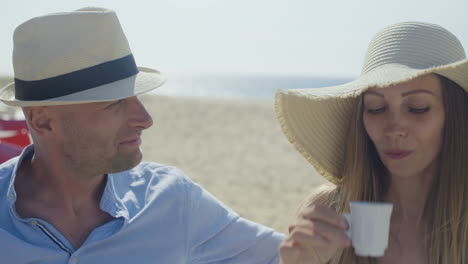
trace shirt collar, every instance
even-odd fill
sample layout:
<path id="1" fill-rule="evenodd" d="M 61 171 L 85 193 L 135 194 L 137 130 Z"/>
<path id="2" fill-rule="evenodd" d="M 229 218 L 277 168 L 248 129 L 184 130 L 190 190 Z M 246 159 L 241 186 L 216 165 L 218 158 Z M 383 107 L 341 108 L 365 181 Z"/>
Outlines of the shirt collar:
<path id="1" fill-rule="evenodd" d="M 25 147 L 19 156 L 16 158 L 17 160 L 15 163 L 11 176 L 7 192 L 8 202 L 10 207 L 13 207 L 15 202 L 16 202 L 17 196 L 16 192 L 14 188 L 14 183 L 17 173 L 18 170 L 21 164 L 24 160 L 31 159 L 34 153 L 34 146 L 32 145 L 28 145 L 30 146 Z"/>
<path id="2" fill-rule="evenodd" d="M 115 189 L 114 180 L 114 174 L 108 174 L 107 177 L 106 187 L 105 187 L 100 203 L 100 208 L 111 215 L 116 218 L 122 217 L 126 220 L 130 219 L 129 218 L 129 214 L 128 210 L 123 202 L 118 195 Z"/>

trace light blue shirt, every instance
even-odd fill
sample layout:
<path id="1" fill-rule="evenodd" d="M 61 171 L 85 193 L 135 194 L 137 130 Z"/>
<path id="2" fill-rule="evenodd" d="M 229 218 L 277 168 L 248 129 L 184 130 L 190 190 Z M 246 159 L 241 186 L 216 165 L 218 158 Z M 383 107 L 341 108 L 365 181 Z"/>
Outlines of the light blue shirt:
<path id="1" fill-rule="evenodd" d="M 47 222 L 37 218 L 21 218 L 17 213 L 15 207 L 16 195 L 13 184 L 18 166 L 24 159 L 32 158 L 34 151 L 32 144 L 24 150 L 21 156 L 0 165 L 0 263 L 11 264 L 63 264 L 67 263 L 76 264 L 130 264 L 159 263 L 163 264 L 202 263 L 243 263 L 279 263 L 278 248 L 284 236 L 266 227 L 244 219 L 217 200 L 209 193 L 198 185 L 194 183 L 179 170 L 173 167 L 159 165 L 152 163 L 143 163 L 128 171 L 108 175 L 107 182 L 100 204 L 100 208 L 115 218 L 93 230 L 80 248 L 75 249 L 60 232 Z"/>

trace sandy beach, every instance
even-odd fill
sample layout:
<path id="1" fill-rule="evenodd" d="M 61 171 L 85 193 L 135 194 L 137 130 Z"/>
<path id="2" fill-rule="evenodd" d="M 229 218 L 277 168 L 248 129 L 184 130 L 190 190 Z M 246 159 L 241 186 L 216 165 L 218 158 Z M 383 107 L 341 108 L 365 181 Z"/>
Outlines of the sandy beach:
<path id="1" fill-rule="evenodd" d="M 154 118 L 154 125 L 143 134 L 143 146 L 144 160 L 175 166 L 181 169 L 193 180 L 203 186 L 220 200 L 246 218 L 263 224 L 285 233 L 289 223 L 302 199 L 315 187 L 325 182 L 314 170 L 312 166 L 296 151 L 283 134 L 275 118 L 273 102 L 267 101 L 223 100 L 186 98 L 149 95 L 140 97 Z"/>

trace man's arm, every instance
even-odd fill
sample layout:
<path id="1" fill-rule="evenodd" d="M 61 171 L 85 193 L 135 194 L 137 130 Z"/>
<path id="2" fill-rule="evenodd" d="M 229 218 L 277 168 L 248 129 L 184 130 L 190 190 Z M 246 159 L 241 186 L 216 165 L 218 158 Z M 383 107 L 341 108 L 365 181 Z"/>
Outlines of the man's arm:
<path id="1" fill-rule="evenodd" d="M 279 262 L 279 246 L 285 236 L 276 232 L 270 228 L 264 226 L 250 221 L 243 218 L 223 204 L 207 191 L 200 186 L 187 179 L 188 189 L 188 204 L 189 212 L 188 243 L 189 241 L 188 253 L 191 263 L 214 263 L 225 264 L 230 263 L 246 264 L 250 263 L 267 264 Z"/>

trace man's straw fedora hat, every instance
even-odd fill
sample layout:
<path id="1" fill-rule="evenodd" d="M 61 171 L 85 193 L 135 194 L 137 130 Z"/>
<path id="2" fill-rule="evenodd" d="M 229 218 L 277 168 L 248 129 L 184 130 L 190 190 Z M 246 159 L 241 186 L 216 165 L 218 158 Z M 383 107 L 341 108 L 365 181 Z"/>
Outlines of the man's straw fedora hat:
<path id="1" fill-rule="evenodd" d="M 111 10 L 100 8 L 84 8 L 71 12 L 51 14 L 34 18 L 18 26 L 14 33 L 13 63 L 15 81 L 0 89 L 0 100 L 9 105 L 16 106 L 40 106 L 70 104 L 106 101 L 112 101 L 137 95 L 159 87 L 165 82 L 165 78 L 156 70 L 137 66 L 122 28 L 115 12 Z"/>
<path id="2" fill-rule="evenodd" d="M 455 82 L 468 92 L 468 61 L 461 43 L 452 33 L 437 25 L 418 22 L 406 22 L 393 25 L 384 29 L 375 35 L 369 45 L 360 77 L 356 80 L 345 84 L 332 87 L 307 89 L 279 90 L 276 94 L 276 101 L 275 105 L 277 117 L 285 135 L 295 147 L 315 168 L 320 174 L 333 183 L 339 183 L 338 175 L 342 170 L 344 163 L 344 150 L 346 145 L 348 124 L 352 114 L 352 109 L 358 98 L 365 90 L 371 87 L 379 88 L 393 85 L 410 80 L 429 73 L 435 73 L 446 77 Z"/>

